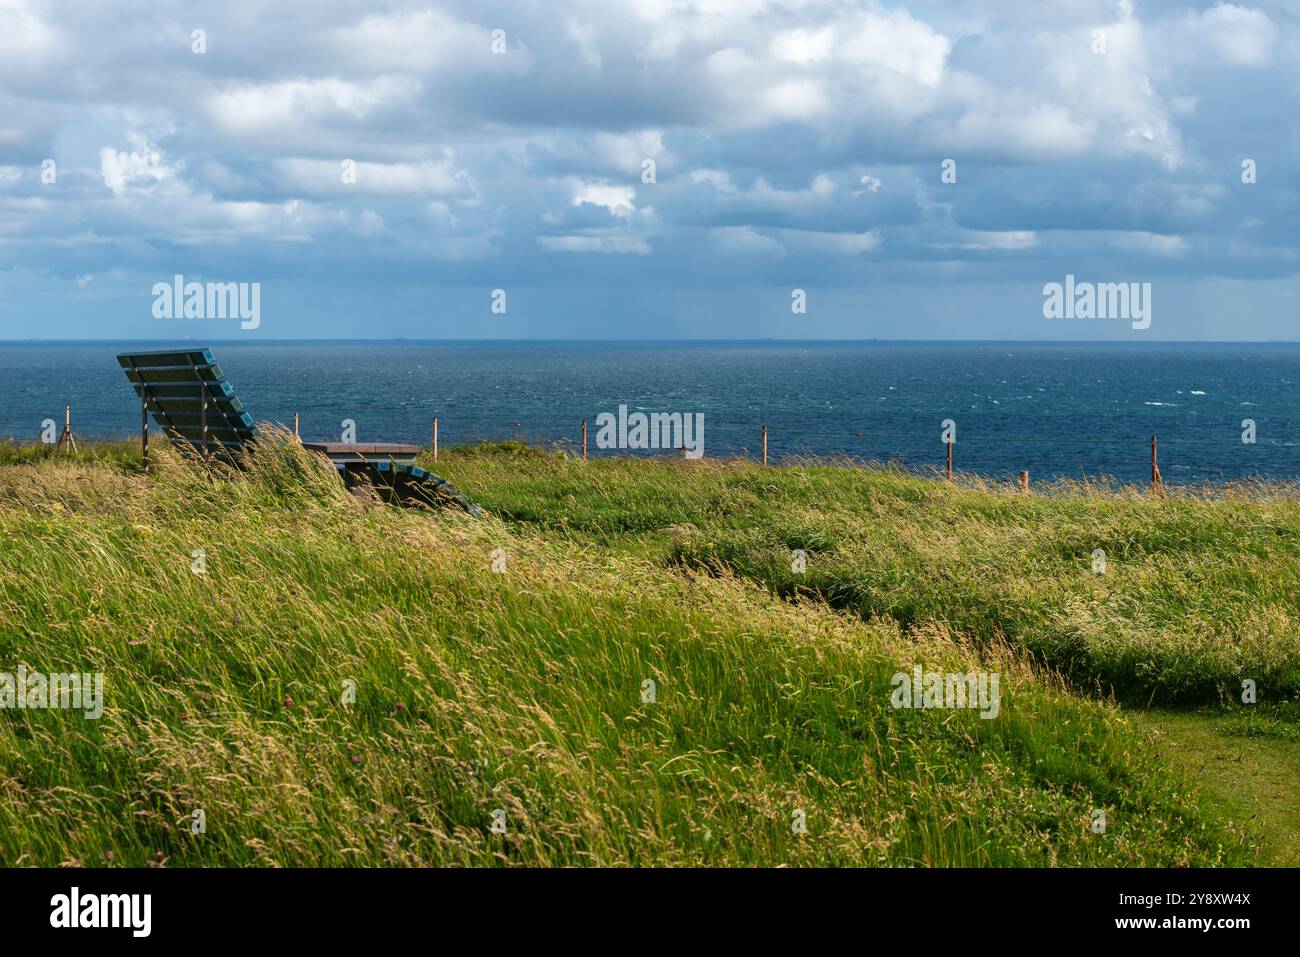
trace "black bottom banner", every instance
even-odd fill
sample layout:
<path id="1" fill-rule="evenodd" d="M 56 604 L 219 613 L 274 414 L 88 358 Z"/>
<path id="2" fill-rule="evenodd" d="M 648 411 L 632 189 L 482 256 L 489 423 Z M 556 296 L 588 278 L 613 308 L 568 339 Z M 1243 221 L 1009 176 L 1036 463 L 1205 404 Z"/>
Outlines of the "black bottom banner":
<path id="1" fill-rule="evenodd" d="M 9 941 L 49 936 L 143 944 L 271 942 L 339 944 L 380 942 L 392 933 L 467 931 L 492 942 L 557 940 L 636 941 L 640 936 L 689 931 L 691 941 L 735 944 L 748 937 L 770 944 L 787 935 L 800 942 L 847 933 L 886 941 L 893 930 L 919 940 L 934 931 L 936 944 L 1008 942 L 1050 933 L 1057 942 L 1131 938 L 1185 942 L 1194 936 L 1230 947 L 1263 931 L 1268 939 L 1295 927 L 1295 909 L 1288 904 L 1295 871 L 949 870 L 296 870 L 10 870 L 0 872 Z"/>

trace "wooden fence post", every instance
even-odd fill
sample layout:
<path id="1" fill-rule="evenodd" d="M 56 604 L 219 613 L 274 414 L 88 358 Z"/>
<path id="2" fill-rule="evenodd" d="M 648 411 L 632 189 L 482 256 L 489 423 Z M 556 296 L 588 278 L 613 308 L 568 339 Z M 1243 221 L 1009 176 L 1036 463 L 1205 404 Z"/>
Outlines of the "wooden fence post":
<path id="1" fill-rule="evenodd" d="M 77 451 L 76 441 L 70 428 L 70 404 L 65 404 L 65 427 L 60 437 L 56 446 L 56 451 L 63 446 L 66 441 L 70 451 L 75 452 Z"/>
<path id="2" fill-rule="evenodd" d="M 762 428 L 762 463 L 765 467 L 768 463 L 768 428 L 765 424 Z"/>
<path id="3" fill-rule="evenodd" d="M 1028 494 L 1030 490 L 1030 476 L 1028 470 L 1022 470 L 1020 473 L 1020 479 L 1021 489 L 1023 493 Z"/>
<path id="4" fill-rule="evenodd" d="M 587 461 L 587 420 L 583 419 L 581 426 L 582 456 L 583 461 Z"/>
<path id="5" fill-rule="evenodd" d="M 299 414 L 296 410 L 293 415 L 293 420 L 294 424 L 293 429 L 294 438 L 300 442 L 299 425 Z"/>
<path id="6" fill-rule="evenodd" d="M 433 417 L 432 450 L 432 456 L 435 463 L 438 459 L 439 440 L 438 437 L 438 417 Z"/>
<path id="7" fill-rule="evenodd" d="M 147 407 L 147 387 L 142 386 L 141 422 L 142 434 L 142 463 L 143 471 L 147 473 L 149 468 L 148 451 L 148 443 L 149 433 Z"/>
<path id="8" fill-rule="evenodd" d="M 951 481 L 953 472 L 953 442 L 947 442 L 946 464 L 947 478 Z"/>

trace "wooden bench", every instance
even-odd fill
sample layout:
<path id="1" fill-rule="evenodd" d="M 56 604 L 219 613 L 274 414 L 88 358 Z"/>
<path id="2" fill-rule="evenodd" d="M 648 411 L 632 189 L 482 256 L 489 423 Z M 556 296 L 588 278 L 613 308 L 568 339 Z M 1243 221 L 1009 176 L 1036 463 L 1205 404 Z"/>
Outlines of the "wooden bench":
<path id="1" fill-rule="evenodd" d="M 204 453 L 239 465 L 241 454 L 256 447 L 255 426 L 208 348 L 119 354 L 116 358 L 141 401 L 142 460 L 148 470 L 149 415 L 175 443 L 183 443 Z M 326 456 L 349 487 L 364 481 L 398 503 L 453 504 L 478 517 L 480 509 L 442 478 L 413 464 L 421 448 L 407 443 L 302 443 L 305 449 Z"/>

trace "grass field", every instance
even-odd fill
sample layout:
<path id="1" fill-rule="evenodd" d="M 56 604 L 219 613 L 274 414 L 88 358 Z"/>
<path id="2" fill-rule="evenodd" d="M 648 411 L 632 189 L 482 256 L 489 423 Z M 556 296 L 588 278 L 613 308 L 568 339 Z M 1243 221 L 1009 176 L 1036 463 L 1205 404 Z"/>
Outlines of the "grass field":
<path id="1" fill-rule="evenodd" d="M 953 485 L 886 470 L 816 464 L 766 469 L 748 463 L 574 459 L 510 444 L 445 453 L 434 468 L 485 506 L 486 518 L 390 507 L 346 493 L 328 467 L 279 435 L 244 474 L 217 476 L 164 450 L 146 477 L 129 446 L 98 446 L 72 457 L 0 445 L 0 670 L 103 672 L 106 706 L 99 721 L 62 709 L 0 712 L 0 864 L 156 865 L 1211 865 L 1285 862 L 1299 812 L 1281 796 L 1245 799 L 1223 760 L 1209 775 L 1194 753 L 1239 754 L 1242 793 L 1253 775 L 1297 766 L 1299 506 L 1294 490 L 1256 488 L 1154 501 L 1133 493 L 1063 486 L 1027 497 L 967 479 Z M 947 672 L 992 671 L 1002 678 L 999 713 L 893 707 L 893 676 L 917 666 Z M 1240 705 L 1242 680 L 1255 681 L 1260 704 Z M 806 570 L 793 572 L 791 550 L 806 552 Z M 1092 571 L 1096 548 L 1106 551 L 1105 573 Z"/>

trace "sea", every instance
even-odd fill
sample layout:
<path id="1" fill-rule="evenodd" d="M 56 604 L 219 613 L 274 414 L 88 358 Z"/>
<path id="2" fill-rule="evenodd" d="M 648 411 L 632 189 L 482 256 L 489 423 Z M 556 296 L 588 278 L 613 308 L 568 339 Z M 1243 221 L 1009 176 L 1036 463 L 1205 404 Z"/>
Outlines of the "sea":
<path id="1" fill-rule="evenodd" d="M 705 457 L 760 456 L 762 426 L 768 426 L 768 459 L 776 462 L 808 457 L 847 457 L 923 471 L 944 466 L 948 427 L 957 470 L 1013 480 L 1023 469 L 1036 479 L 1110 477 L 1121 482 L 1149 482 L 1152 436 L 1165 483 L 1221 483 L 1250 478 L 1300 480 L 1300 343 L 1183 344 L 1132 343 L 680 341 L 628 342 L 508 341 L 249 341 L 192 342 L 0 342 L 0 438 L 37 442 L 47 419 L 62 427 L 65 404 L 71 404 L 73 433 L 83 439 L 118 439 L 139 434 L 139 403 L 115 359 L 117 352 L 208 346 L 253 419 L 290 425 L 297 411 L 304 439 L 339 441 L 350 420 L 358 442 L 430 442 L 433 418 L 439 418 L 440 447 L 512 439 L 578 449 L 582 420 L 589 421 L 589 455 L 681 453 L 596 448 L 597 420 L 603 412 L 703 414 Z"/>

